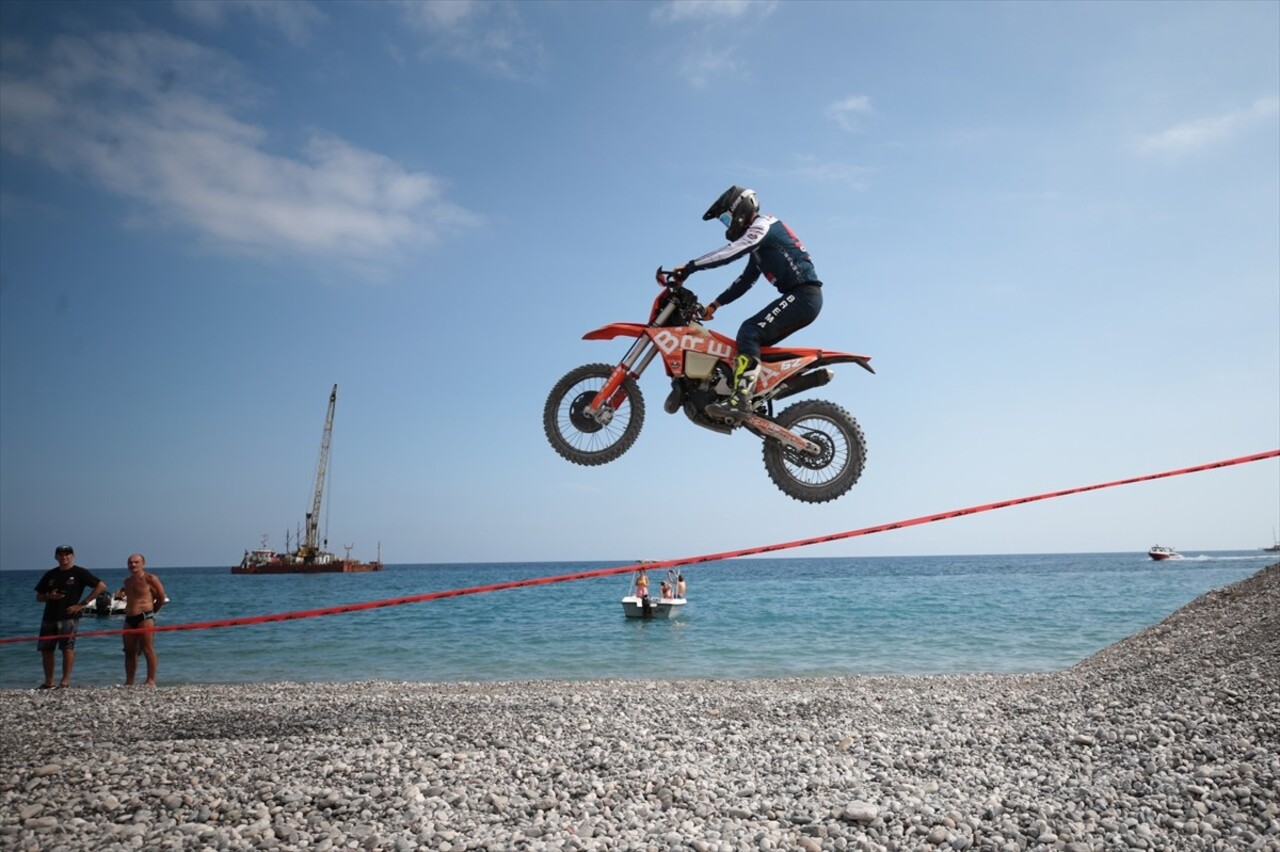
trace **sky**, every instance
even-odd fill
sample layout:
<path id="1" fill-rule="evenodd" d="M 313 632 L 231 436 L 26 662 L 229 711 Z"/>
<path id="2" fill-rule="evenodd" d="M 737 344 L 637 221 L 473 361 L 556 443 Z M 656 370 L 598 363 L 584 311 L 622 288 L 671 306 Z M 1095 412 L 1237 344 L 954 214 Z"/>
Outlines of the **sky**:
<path id="1" fill-rule="evenodd" d="M 0 5 L 0 570 L 53 567 L 53 547 L 70 542 L 85 567 L 120 567 L 137 550 L 154 566 L 230 566 L 263 540 L 280 550 L 308 512 L 330 388 L 339 385 L 321 531 L 335 552 L 399 563 L 670 559 L 820 536 L 981 504 L 1227 459 L 1280 448 L 1280 3 L 578 2 L 5 2 Z M 767 479 L 757 438 L 714 433 L 661 410 L 669 382 L 655 367 L 640 378 L 649 416 L 635 447 L 608 466 L 575 467 L 554 454 L 541 431 L 542 404 L 557 379 L 581 363 L 617 363 L 628 341 L 584 341 L 586 332 L 614 321 L 644 321 L 656 291 L 652 273 L 720 247 L 724 230 L 700 214 L 730 184 L 748 186 L 805 241 L 824 284 L 824 312 L 790 342 L 872 355 L 876 376 L 848 365 L 814 395 L 849 409 L 867 434 L 864 477 L 842 499 L 816 506 L 790 500 Z M 1270 544 L 1280 521 L 1280 463 L 1273 459 L 785 552 L 797 557 L 1117 551 L 1254 549 Z M 711 322 L 729 335 L 774 292 L 763 282 Z M 691 277 L 689 287 L 708 302 L 738 274 L 740 263 Z"/>

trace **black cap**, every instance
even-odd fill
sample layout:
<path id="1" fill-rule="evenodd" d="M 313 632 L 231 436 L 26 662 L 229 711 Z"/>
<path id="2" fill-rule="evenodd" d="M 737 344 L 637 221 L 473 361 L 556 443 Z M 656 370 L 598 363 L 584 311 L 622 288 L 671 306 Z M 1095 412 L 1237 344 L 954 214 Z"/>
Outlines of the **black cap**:
<path id="1" fill-rule="evenodd" d="M 74 554 L 74 548 L 69 545 L 61 545 L 56 547 L 55 551 L 55 555 L 68 554 Z"/>

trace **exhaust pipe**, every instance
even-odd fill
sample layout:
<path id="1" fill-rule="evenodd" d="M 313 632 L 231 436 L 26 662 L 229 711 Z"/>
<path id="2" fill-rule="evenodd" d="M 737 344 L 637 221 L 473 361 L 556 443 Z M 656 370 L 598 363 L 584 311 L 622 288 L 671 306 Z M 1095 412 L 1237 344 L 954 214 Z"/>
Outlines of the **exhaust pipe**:
<path id="1" fill-rule="evenodd" d="M 780 400 L 808 390 L 828 384 L 835 377 L 830 367 L 823 367 L 789 379 L 779 385 L 776 392 L 772 397 L 773 401 Z"/>

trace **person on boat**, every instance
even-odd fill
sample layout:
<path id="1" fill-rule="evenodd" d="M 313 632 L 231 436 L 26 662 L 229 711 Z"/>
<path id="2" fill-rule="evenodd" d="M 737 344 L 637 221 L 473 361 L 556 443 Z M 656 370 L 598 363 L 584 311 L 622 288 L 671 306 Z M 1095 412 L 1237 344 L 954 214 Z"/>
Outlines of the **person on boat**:
<path id="1" fill-rule="evenodd" d="M 139 652 L 145 657 L 147 664 L 146 686 L 155 686 L 158 665 L 152 632 L 131 632 L 135 629 L 154 627 L 154 615 L 164 605 L 166 597 L 164 588 L 159 578 L 145 570 L 145 557 L 138 552 L 129 556 L 127 562 L 129 573 L 124 586 L 126 598 L 125 624 L 127 629 L 123 636 L 123 645 L 125 657 L 125 685 L 134 685 Z"/>
<path id="2" fill-rule="evenodd" d="M 793 231 L 777 217 L 761 214 L 755 191 L 734 185 L 720 195 L 701 217 L 705 221 L 717 219 L 726 226 L 725 237 L 730 243 L 672 270 L 677 280 L 682 280 L 697 271 L 719 267 L 749 255 L 746 267 L 724 292 L 703 309 L 702 317 L 710 321 L 717 309 L 738 299 L 753 286 L 762 273 L 781 294 L 760 311 L 743 321 L 737 333 L 733 392 L 727 404 L 713 403 L 707 406 L 707 413 L 738 424 L 751 414 L 751 396 L 759 376 L 761 346 L 772 346 L 817 319 L 823 304 L 822 283 L 818 278 L 808 251 Z"/>
<path id="3" fill-rule="evenodd" d="M 62 545 L 55 548 L 56 567 L 46 572 L 35 586 L 36 601 L 45 603 L 39 636 L 37 646 L 41 655 L 44 679 L 39 689 L 54 689 L 55 662 L 55 649 L 62 650 L 62 675 L 59 688 L 69 688 L 75 660 L 75 636 L 84 607 L 92 600 L 107 590 L 107 585 L 87 569 L 74 564 L 75 552 L 70 545 Z M 86 588 L 92 589 L 90 594 L 81 601 L 81 595 Z"/>
<path id="4" fill-rule="evenodd" d="M 672 597 L 672 591 L 670 583 L 668 581 L 664 580 L 660 582 L 660 595 L 663 600 L 670 600 Z"/>
<path id="5" fill-rule="evenodd" d="M 641 568 L 636 580 L 636 597 L 643 599 L 648 597 L 649 580 L 645 571 Z"/>
<path id="6" fill-rule="evenodd" d="M 682 574 L 678 574 L 677 578 L 676 597 L 682 599 L 686 598 L 686 582 Z"/>

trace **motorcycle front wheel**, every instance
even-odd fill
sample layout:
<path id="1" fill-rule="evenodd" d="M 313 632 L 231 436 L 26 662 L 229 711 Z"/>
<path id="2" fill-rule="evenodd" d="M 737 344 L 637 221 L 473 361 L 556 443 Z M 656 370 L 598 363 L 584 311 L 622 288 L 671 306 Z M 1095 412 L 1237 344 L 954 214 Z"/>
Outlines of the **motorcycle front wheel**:
<path id="1" fill-rule="evenodd" d="M 866 460 L 865 438 L 860 427 L 851 415 L 841 407 L 824 400 L 805 400 L 792 405 L 775 418 L 775 422 L 792 432 L 818 445 L 822 451 L 815 455 L 788 447 L 774 440 L 766 439 L 763 449 L 764 464 L 771 479 L 780 490 L 796 500 L 809 503 L 820 503 L 833 500 L 848 492 L 861 476 Z"/>
<path id="2" fill-rule="evenodd" d="M 603 418 L 589 417 L 586 412 L 587 406 L 608 380 L 615 368 L 606 364 L 589 364 L 574 369 L 561 378 L 552 389 L 544 406 L 543 419 L 544 431 L 553 449 L 562 457 L 575 464 L 594 466 L 605 464 L 618 458 L 633 445 L 643 426 L 645 411 L 644 401 L 636 381 L 631 378 L 626 378 L 611 404 L 605 407 Z"/>

